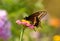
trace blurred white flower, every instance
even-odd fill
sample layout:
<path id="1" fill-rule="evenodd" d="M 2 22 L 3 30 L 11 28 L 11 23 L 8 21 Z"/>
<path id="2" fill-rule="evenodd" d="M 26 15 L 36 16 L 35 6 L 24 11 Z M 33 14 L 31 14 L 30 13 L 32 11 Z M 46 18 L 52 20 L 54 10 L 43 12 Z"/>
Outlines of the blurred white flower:
<path id="1" fill-rule="evenodd" d="M 4 10 L 0 10 L 0 17 L 7 16 L 7 12 Z"/>
<path id="2" fill-rule="evenodd" d="M 7 14 L 6 10 L 0 10 L 0 21 L 2 19 L 7 20 Z"/>

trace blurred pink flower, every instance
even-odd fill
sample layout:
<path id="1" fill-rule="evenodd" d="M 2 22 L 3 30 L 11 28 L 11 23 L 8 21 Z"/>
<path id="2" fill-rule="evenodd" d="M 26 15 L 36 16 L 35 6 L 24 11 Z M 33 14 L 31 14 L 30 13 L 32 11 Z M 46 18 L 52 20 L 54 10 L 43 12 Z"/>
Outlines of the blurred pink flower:
<path id="1" fill-rule="evenodd" d="M 10 29 L 11 27 L 10 28 L 11 25 L 7 18 L 7 12 L 4 10 L 0 10 L 0 38 L 6 39 L 4 41 L 8 39 L 9 37 L 10 39 L 11 33 Z"/>

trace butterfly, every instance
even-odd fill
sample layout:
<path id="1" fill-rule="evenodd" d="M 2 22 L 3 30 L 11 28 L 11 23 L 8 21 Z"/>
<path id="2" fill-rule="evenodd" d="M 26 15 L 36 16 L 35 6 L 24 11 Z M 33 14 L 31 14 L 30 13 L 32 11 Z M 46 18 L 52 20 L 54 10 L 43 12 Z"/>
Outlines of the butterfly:
<path id="1" fill-rule="evenodd" d="M 40 25 L 38 24 L 41 23 L 41 19 L 48 13 L 45 11 L 40 11 L 36 12 L 27 17 L 24 18 L 25 20 L 30 21 L 32 25 L 36 26 Z"/>

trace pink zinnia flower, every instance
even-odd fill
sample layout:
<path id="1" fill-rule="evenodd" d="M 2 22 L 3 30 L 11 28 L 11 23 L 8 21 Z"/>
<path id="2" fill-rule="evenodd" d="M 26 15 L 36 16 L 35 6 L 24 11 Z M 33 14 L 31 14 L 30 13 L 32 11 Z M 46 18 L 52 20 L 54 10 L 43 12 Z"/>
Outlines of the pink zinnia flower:
<path id="1" fill-rule="evenodd" d="M 15 22 L 20 25 L 21 24 L 26 26 L 30 28 L 31 29 L 35 28 L 34 27 L 34 25 L 30 24 L 29 21 L 23 20 L 22 21 L 18 20 Z"/>

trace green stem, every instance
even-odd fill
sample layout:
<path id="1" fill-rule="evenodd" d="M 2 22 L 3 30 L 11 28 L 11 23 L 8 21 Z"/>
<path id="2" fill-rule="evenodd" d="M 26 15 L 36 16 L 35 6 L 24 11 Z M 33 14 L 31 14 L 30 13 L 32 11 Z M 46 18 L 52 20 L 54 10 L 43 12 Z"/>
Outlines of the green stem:
<path id="1" fill-rule="evenodd" d="M 23 37 L 24 31 L 23 26 L 20 31 L 21 31 L 20 34 L 20 41 L 23 41 Z"/>

